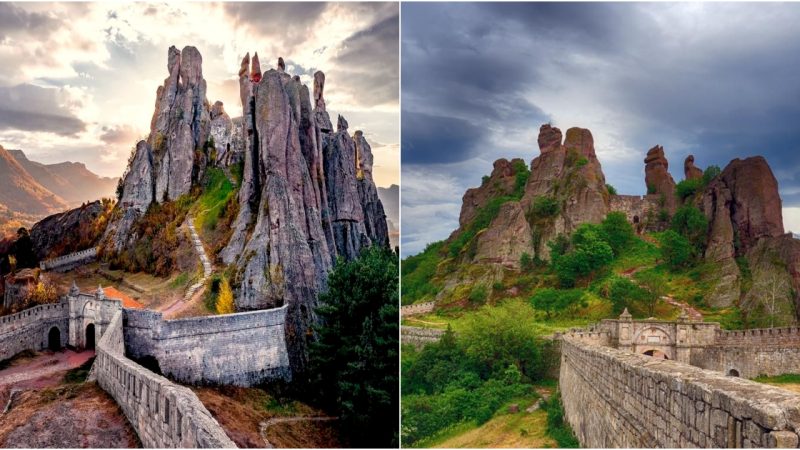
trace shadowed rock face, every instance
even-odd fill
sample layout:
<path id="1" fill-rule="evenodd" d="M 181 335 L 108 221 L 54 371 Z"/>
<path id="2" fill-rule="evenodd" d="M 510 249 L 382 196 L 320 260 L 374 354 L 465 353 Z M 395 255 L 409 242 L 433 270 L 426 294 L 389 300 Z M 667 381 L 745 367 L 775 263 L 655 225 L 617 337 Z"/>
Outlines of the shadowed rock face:
<path id="1" fill-rule="evenodd" d="M 664 154 L 664 150 L 662 146 L 658 145 L 649 150 L 644 161 L 645 165 L 645 180 L 649 195 L 656 195 L 664 199 L 664 207 L 671 215 L 675 212 L 677 203 L 675 196 L 675 182 L 668 170 L 668 162 Z"/>

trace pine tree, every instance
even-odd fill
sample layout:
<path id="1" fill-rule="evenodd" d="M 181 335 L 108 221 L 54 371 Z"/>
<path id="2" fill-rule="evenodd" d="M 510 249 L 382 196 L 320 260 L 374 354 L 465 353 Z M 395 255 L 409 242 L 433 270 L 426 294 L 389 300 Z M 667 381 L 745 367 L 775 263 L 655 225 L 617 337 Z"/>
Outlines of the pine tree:
<path id="1" fill-rule="evenodd" d="M 316 378 L 312 380 L 325 404 L 337 410 L 343 426 L 351 437 L 353 446 L 382 447 L 396 447 L 398 443 L 399 406 L 398 401 L 398 323 L 399 309 L 397 256 L 387 249 L 372 247 L 363 251 L 358 259 L 350 262 L 338 261 L 328 280 L 328 291 L 320 296 L 321 306 L 316 310 L 322 324 L 318 328 L 318 341 L 311 346 L 310 358 Z"/>

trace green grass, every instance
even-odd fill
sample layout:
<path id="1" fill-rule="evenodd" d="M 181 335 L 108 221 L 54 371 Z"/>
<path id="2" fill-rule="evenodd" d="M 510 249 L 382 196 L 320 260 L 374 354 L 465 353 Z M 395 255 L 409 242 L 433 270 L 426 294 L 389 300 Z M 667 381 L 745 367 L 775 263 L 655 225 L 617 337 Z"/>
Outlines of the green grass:
<path id="1" fill-rule="evenodd" d="M 169 284 L 170 288 L 176 289 L 187 286 L 189 281 L 189 274 L 186 272 L 182 272 L 172 280 Z"/>
<path id="2" fill-rule="evenodd" d="M 784 374 L 776 376 L 760 376 L 752 379 L 755 381 L 763 383 L 776 384 L 800 384 L 800 374 Z"/>
<path id="3" fill-rule="evenodd" d="M 69 383 L 81 383 L 85 382 L 89 374 L 91 367 L 95 360 L 95 357 L 92 357 L 77 368 L 71 369 L 65 373 L 64 378 L 64 382 Z"/>
<path id="4" fill-rule="evenodd" d="M 236 190 L 234 186 L 226 176 L 223 170 L 216 168 L 208 168 L 206 176 L 206 185 L 204 190 L 193 206 L 193 211 L 195 215 L 195 224 L 198 229 L 202 231 L 211 231 L 215 229 L 218 219 L 223 215 L 226 206 L 235 194 Z"/>
<path id="5" fill-rule="evenodd" d="M 401 262 L 402 302 L 403 305 L 409 305 L 421 300 L 430 300 L 441 288 L 432 280 L 436 274 L 438 266 L 441 260 L 440 251 L 445 242 L 439 241 L 428 245 L 422 253 L 406 258 Z"/>

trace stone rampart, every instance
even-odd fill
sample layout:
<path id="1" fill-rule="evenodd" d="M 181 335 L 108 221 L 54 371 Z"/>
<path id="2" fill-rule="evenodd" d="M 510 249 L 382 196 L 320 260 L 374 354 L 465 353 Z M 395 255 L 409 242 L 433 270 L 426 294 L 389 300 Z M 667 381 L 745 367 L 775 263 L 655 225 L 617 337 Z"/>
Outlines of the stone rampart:
<path id="1" fill-rule="evenodd" d="M 561 337 L 560 389 L 566 417 L 583 447 L 797 447 L 800 427 L 800 396 L 793 392 L 673 361 L 660 359 L 587 343 L 566 335 Z"/>
<path id="2" fill-rule="evenodd" d="M 610 203 L 609 207 L 610 211 L 623 212 L 630 223 L 644 223 L 648 215 L 658 211 L 658 200 L 652 196 L 618 195 L 612 195 L 610 198 Z"/>
<path id="3" fill-rule="evenodd" d="M 57 327 L 59 334 L 59 342 L 61 346 L 68 344 L 69 316 L 69 302 L 63 301 L 56 304 L 49 304 L 32 307 L 12 315 L 0 316 L 0 361 L 10 358 L 19 353 L 26 350 L 38 351 L 48 347 L 49 333 L 52 328 Z"/>
<path id="4" fill-rule="evenodd" d="M 401 343 L 413 345 L 418 348 L 432 342 L 437 342 L 445 332 L 445 330 L 428 328 L 405 326 L 401 326 Z"/>
<path id="5" fill-rule="evenodd" d="M 97 346 L 97 356 L 92 369 L 92 378 L 107 392 L 114 398 L 136 431 L 143 445 L 150 448 L 236 448 L 234 444 L 192 391 L 185 387 L 176 385 L 165 378 L 153 373 L 128 359 L 124 355 L 123 311 L 118 311 Z"/>
<path id="6" fill-rule="evenodd" d="M 403 306 L 401 306 L 401 317 L 405 317 L 410 316 L 428 313 L 428 312 L 432 312 L 435 306 L 435 302 L 428 302 L 424 303 L 421 303 Z"/>
<path id="7" fill-rule="evenodd" d="M 170 378 L 181 382 L 193 384 L 218 384 L 244 386 L 252 386 L 268 380 L 291 378 L 284 328 L 286 310 L 286 306 L 279 308 L 218 316 L 211 316 L 172 320 L 163 320 L 161 313 L 153 311 L 124 309 L 125 349 L 127 356 L 138 361 L 155 360 L 161 373 Z"/>
<path id="8" fill-rule="evenodd" d="M 692 353 L 691 364 L 703 368 L 741 377 L 752 378 L 762 375 L 771 376 L 800 372 L 800 328 L 796 327 L 759 329 L 728 331 L 718 331 L 714 343 Z"/>
<path id="9" fill-rule="evenodd" d="M 80 265 L 90 262 L 96 258 L 98 250 L 95 246 L 88 249 L 83 250 L 69 254 L 54 258 L 45 260 L 40 262 L 40 269 L 45 271 L 49 270 L 64 271 L 72 269 Z"/>

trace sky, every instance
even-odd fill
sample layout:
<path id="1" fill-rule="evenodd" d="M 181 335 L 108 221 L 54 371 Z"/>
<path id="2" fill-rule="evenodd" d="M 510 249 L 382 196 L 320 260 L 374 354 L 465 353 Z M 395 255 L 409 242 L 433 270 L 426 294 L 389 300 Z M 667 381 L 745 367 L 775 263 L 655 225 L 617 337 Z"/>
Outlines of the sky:
<path id="1" fill-rule="evenodd" d="M 621 194 L 646 194 L 643 160 L 648 149 L 663 144 L 675 182 L 683 179 L 683 160 L 693 153 L 697 167 L 724 166 L 733 159 L 763 154 L 780 184 L 785 229 L 800 232 L 800 26 L 800 3 L 709 3 L 505 3 L 403 3 L 402 8 L 402 248 L 404 257 L 421 251 L 427 243 L 444 239 L 457 227 L 462 195 L 468 187 L 477 187 L 496 159 L 520 157 L 529 162 L 540 153 L 536 140 L 540 125 L 549 122 L 565 131 L 575 126 L 591 129 L 606 179 Z"/>
<path id="2" fill-rule="evenodd" d="M 325 95 L 327 111 L 347 117 L 351 131 L 361 129 L 372 147 L 375 161 L 374 176 L 379 186 L 399 183 L 399 5 L 393 3 L 0 3 L 0 144 L 7 149 L 23 149 L 30 159 L 46 163 L 77 161 L 85 163 L 90 170 L 105 176 L 121 176 L 134 144 L 148 134 L 158 88 L 167 76 L 168 47 L 196 46 L 201 53 L 209 103 L 221 100 L 231 118 L 242 115 L 238 89 L 238 71 L 244 54 L 258 52 L 263 71 L 276 67 L 279 55 L 285 59 L 288 73 L 299 75 L 311 88 L 314 72 L 321 69 L 326 75 Z"/>

